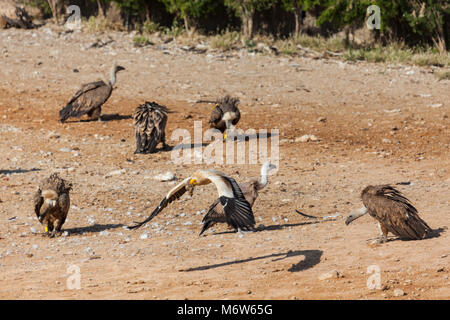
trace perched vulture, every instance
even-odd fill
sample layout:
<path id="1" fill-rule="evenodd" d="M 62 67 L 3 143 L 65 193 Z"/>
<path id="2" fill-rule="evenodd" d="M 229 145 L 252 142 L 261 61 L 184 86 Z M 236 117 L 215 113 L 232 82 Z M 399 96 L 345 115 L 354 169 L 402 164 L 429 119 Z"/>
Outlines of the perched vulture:
<path id="1" fill-rule="evenodd" d="M 65 221 L 70 207 L 70 201 L 69 192 L 73 186 L 65 180 L 59 177 L 58 173 L 52 173 L 50 177 L 44 180 L 39 187 L 33 198 L 35 212 L 40 222 L 44 226 L 46 234 L 53 238 L 57 233 L 61 232 L 61 228 Z"/>
<path id="2" fill-rule="evenodd" d="M 85 114 L 88 114 L 89 119 L 94 120 L 100 119 L 102 105 L 107 101 L 111 94 L 116 81 L 116 76 L 117 72 L 125 69 L 124 67 L 114 64 L 110 71 L 110 79 L 108 84 L 101 80 L 82 85 L 82 86 L 73 96 L 64 108 L 61 109 L 59 113 L 61 122 L 65 122 L 70 117 L 74 117 L 78 118 Z"/>
<path id="3" fill-rule="evenodd" d="M 26 29 L 35 28 L 31 18 L 28 14 L 25 9 L 15 5 L 14 1 L 0 0 L 0 29 L 9 26 Z"/>
<path id="4" fill-rule="evenodd" d="M 350 215 L 345 221 L 346 225 L 367 213 L 378 221 L 379 227 L 381 232 L 379 242 L 381 243 L 386 241 L 388 232 L 405 239 L 419 240 L 425 238 L 431 229 L 424 220 L 419 217 L 416 208 L 396 189 L 389 185 L 381 185 L 377 186 L 368 186 L 362 192 L 361 196 L 364 206 L 356 212 Z"/>
<path id="5" fill-rule="evenodd" d="M 154 153 L 158 144 L 162 142 L 164 148 L 168 147 L 165 140 L 165 129 L 167 121 L 167 113 L 170 111 L 164 106 L 160 105 L 155 102 L 145 102 L 145 104 L 138 106 L 133 114 L 136 138 L 136 149 L 135 154 L 144 153 L 142 154 L 150 153 Z"/>
<path id="6" fill-rule="evenodd" d="M 247 230 L 254 230 L 254 226 L 255 222 L 251 206 L 245 197 L 235 180 L 227 176 L 223 173 L 213 169 L 207 170 L 198 170 L 191 176 L 185 179 L 171 190 L 168 193 L 147 219 L 133 226 L 129 227 L 131 229 L 138 228 L 150 221 L 165 208 L 168 204 L 181 197 L 188 190 L 192 195 L 195 186 L 204 185 L 214 183 L 216 187 L 219 196 L 218 200 L 224 208 L 226 222 L 236 229 Z"/>
<path id="7" fill-rule="evenodd" d="M 224 139 L 228 138 L 227 137 L 227 132 L 229 131 L 233 132 L 235 129 L 235 125 L 239 122 L 240 118 L 240 112 L 238 108 L 239 100 L 238 98 L 233 98 L 228 95 L 224 97 L 217 100 L 216 103 L 217 103 L 212 111 L 209 122 L 211 128 L 215 128 L 221 131 L 222 134 L 224 134 Z"/>
<path id="8" fill-rule="evenodd" d="M 261 177 L 259 178 L 256 177 L 247 182 L 239 184 L 239 186 L 243 193 L 245 198 L 252 207 L 258 196 L 258 191 L 262 190 L 268 183 L 268 171 L 272 169 L 276 169 L 276 166 L 267 161 L 262 165 L 261 170 Z M 205 231 L 217 223 L 227 223 L 227 218 L 223 207 L 218 198 L 217 200 L 213 202 L 203 219 L 203 227 L 199 235 L 203 234 Z"/>

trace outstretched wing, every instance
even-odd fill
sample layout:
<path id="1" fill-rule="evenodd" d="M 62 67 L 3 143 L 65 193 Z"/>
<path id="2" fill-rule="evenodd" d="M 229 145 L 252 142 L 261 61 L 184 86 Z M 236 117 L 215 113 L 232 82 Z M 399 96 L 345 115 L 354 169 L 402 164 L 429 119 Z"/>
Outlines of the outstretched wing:
<path id="1" fill-rule="evenodd" d="M 227 222 L 225 213 L 223 209 L 223 207 L 220 203 L 220 199 L 216 199 L 210 206 L 207 213 L 206 214 L 203 218 L 202 220 L 203 226 L 199 236 L 202 234 L 216 223 L 223 223 Z"/>
<path id="2" fill-rule="evenodd" d="M 230 184 L 233 192 L 234 198 L 231 198 L 224 196 L 219 197 L 221 204 L 222 204 L 227 218 L 227 222 L 233 226 L 233 227 L 238 228 L 245 230 L 253 230 L 255 223 L 254 217 L 251 206 L 245 197 L 239 186 L 235 180 L 226 176 L 224 177 Z"/>
<path id="3" fill-rule="evenodd" d="M 150 221 L 164 209 L 169 204 L 177 199 L 178 199 L 187 191 L 187 187 L 191 178 L 189 177 L 184 180 L 179 184 L 171 190 L 169 192 L 166 196 L 160 203 L 157 208 L 153 211 L 149 217 L 133 226 L 128 226 L 129 229 L 135 229 L 140 227 Z"/>

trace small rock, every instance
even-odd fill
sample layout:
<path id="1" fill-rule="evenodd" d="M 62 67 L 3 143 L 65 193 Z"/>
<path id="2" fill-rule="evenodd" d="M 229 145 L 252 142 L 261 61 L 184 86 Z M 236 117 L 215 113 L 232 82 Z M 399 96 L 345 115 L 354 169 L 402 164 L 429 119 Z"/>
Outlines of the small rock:
<path id="1" fill-rule="evenodd" d="M 125 169 L 121 169 L 119 170 L 115 170 L 111 171 L 105 175 L 105 177 L 109 177 L 119 175 L 126 173 L 126 170 Z"/>
<path id="2" fill-rule="evenodd" d="M 164 182 L 167 181 L 172 181 L 176 180 L 176 178 L 175 174 L 169 171 L 165 172 L 167 173 L 157 175 L 153 178 L 156 180 Z"/>
<path id="3" fill-rule="evenodd" d="M 339 278 L 343 277 L 343 276 L 340 272 L 336 270 L 333 270 L 322 274 L 317 278 L 322 281 L 323 280 L 331 279 L 336 278 L 334 279 Z"/>
<path id="4" fill-rule="evenodd" d="M 297 137 L 295 140 L 295 142 L 303 142 L 318 141 L 319 139 L 314 135 L 304 135 L 300 137 Z"/>
<path id="5" fill-rule="evenodd" d="M 396 288 L 398 289 L 394 289 L 393 295 L 396 297 L 400 297 L 405 295 L 405 292 L 403 290 Z"/>
<path id="6" fill-rule="evenodd" d="M 146 233 L 144 233 L 140 235 L 140 239 L 147 239 L 148 237 L 148 233 L 144 232 Z"/>

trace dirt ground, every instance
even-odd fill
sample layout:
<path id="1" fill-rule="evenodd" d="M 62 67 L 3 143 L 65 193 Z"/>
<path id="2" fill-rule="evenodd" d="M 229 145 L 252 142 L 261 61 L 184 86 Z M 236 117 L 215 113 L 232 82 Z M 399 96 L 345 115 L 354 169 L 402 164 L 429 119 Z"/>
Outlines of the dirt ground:
<path id="1" fill-rule="evenodd" d="M 384 64 L 346 63 L 339 60 L 276 56 L 244 52 L 194 52 L 174 42 L 134 49 L 131 34 L 111 33 L 112 42 L 100 48 L 90 47 L 98 39 L 109 39 L 103 34 L 65 33 L 54 26 L 29 31 L 10 29 L 1 31 L 0 38 L 0 299 L 450 299 L 450 252 L 448 227 L 450 220 L 450 81 L 438 81 L 434 74 L 438 69 Z M 130 115 L 137 106 L 147 100 L 166 104 L 171 110 L 166 131 L 169 138 L 175 129 L 182 128 L 193 132 L 193 121 L 201 121 L 205 132 L 212 105 L 194 103 L 199 99 L 214 99 L 227 93 L 239 97 L 242 116 L 239 129 L 279 129 L 279 171 L 269 177 L 269 184 L 261 193 L 253 208 L 259 231 L 239 234 L 220 224 L 199 237 L 203 212 L 217 196 L 214 186 L 206 186 L 172 204 L 151 222 L 140 229 L 132 231 L 124 227 L 147 216 L 175 183 L 155 180 L 156 175 L 170 171 L 176 175 L 178 182 L 200 167 L 215 167 L 241 182 L 259 174 L 260 165 L 239 165 L 173 164 L 170 152 L 135 156 L 135 137 Z M 343 221 L 351 211 L 362 206 L 359 194 L 366 185 L 407 182 L 397 186 L 417 208 L 421 217 L 435 230 L 435 236 L 421 241 L 403 241 L 395 238 L 382 245 L 370 244 L 380 234 L 375 220 L 367 215 L 347 226 Z M 43 229 L 34 215 L 32 197 L 40 181 L 55 171 L 72 183 L 71 206 L 62 236 L 51 239 L 43 236 Z M 64 124 L 58 122 L 58 112 L 81 84 L 106 77 L 114 60 L 127 69 L 119 73 L 116 88 L 103 108 L 104 121 L 87 122 L 74 119 Z M 296 138 L 313 133 L 320 141 L 300 142 Z M 331 216 L 335 219 L 308 219 L 297 214 L 295 209 L 321 218 Z M 80 274 L 80 289 L 73 287 L 76 271 Z M 379 289 L 370 287 L 375 275 L 380 281 Z M 180 142 L 168 140 L 171 146 Z"/>

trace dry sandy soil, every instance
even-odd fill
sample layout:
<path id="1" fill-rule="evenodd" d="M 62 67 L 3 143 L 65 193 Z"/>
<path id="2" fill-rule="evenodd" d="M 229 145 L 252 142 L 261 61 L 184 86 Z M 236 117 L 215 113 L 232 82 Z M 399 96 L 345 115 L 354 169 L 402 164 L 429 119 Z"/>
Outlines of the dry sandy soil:
<path id="1" fill-rule="evenodd" d="M 183 50 L 173 42 L 138 49 L 133 47 L 132 34 L 111 33 L 112 42 L 100 48 L 88 48 L 98 39 L 108 39 L 104 34 L 65 33 L 54 26 L 29 31 L 9 29 L 0 32 L 0 182 L 0 298 L 9 299 L 448 299 L 450 295 L 450 252 L 448 227 L 450 219 L 450 98 L 449 81 L 436 81 L 435 69 L 383 64 L 345 63 L 335 59 L 272 56 L 245 52 L 196 52 Z M 171 170 L 180 181 L 202 165 L 174 165 L 169 151 L 146 155 L 134 155 L 135 143 L 131 114 L 141 102 L 154 100 L 171 108 L 167 130 L 168 138 L 177 127 L 193 131 L 193 121 L 201 121 L 206 131 L 211 105 L 194 103 L 198 99 L 214 99 L 227 93 L 240 97 L 242 117 L 238 127 L 245 129 L 279 129 L 279 170 L 269 178 L 269 183 L 252 208 L 261 231 L 239 234 L 222 225 L 213 228 L 199 238 L 202 215 L 217 194 L 213 185 L 195 191 L 192 199 L 186 194 L 143 228 L 133 231 L 124 227 L 147 216 L 175 182 L 156 181 L 154 176 Z M 346 227 L 344 220 L 351 210 L 361 207 L 360 192 L 368 184 L 411 182 L 397 186 L 418 209 L 421 216 L 435 231 L 434 237 L 419 241 L 392 240 L 382 245 L 371 244 L 379 232 L 375 221 L 367 215 Z M 127 68 L 118 75 L 117 87 L 102 110 L 107 115 L 103 122 L 71 121 L 64 124 L 58 123 L 58 112 L 80 85 L 106 76 L 114 60 Z M 55 171 L 73 184 L 69 216 L 63 228 L 65 235 L 51 239 L 46 237 L 33 212 L 32 197 L 40 181 Z M 240 182 L 259 174 L 259 165 L 214 165 Z M 380 269 L 381 289 L 370 289 L 367 284 L 373 279 L 370 266 Z M 72 289 L 73 271 L 80 270 L 80 289 Z M 305 134 L 313 134 L 321 140 L 313 142 L 295 142 Z M 332 220 L 303 218 L 296 210 L 319 217 L 335 216 Z M 168 140 L 172 146 L 180 142 Z"/>

